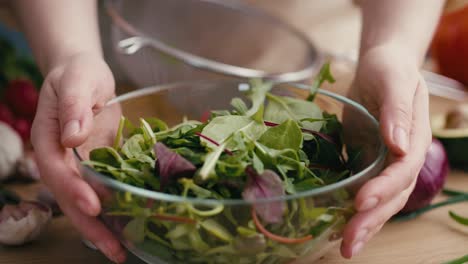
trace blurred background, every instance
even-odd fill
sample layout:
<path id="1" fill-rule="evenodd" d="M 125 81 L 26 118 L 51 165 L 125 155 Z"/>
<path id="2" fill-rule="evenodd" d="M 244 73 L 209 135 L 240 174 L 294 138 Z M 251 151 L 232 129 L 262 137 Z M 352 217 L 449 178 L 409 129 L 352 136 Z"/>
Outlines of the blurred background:
<path id="1" fill-rule="evenodd" d="M 125 23 L 149 37 L 162 41 L 171 47 L 219 62 L 271 72 L 285 72 L 296 71 L 308 66 L 321 64 L 324 58 L 332 61 L 333 71 L 340 83 L 330 88 L 343 93 L 342 85 L 350 82 L 358 53 L 361 22 L 358 1 L 345 0 L 323 1 L 293 0 L 239 0 L 219 1 L 230 8 L 221 8 L 195 0 L 141 0 L 140 3 L 146 8 L 140 8 L 131 1 L 110 0 L 99 2 L 99 18 L 103 47 L 105 55 L 117 81 L 117 90 L 118 94 L 134 89 L 157 84 L 186 80 L 220 78 L 227 77 L 205 70 L 199 70 L 152 48 L 143 48 L 132 55 L 124 55 L 117 47 L 120 41 L 131 36 L 133 32 L 126 30 Z M 445 11 L 426 62 L 424 68 L 450 77 L 468 85 L 468 9 L 466 0 L 449 0 L 446 5 Z M 10 93 L 10 97 L 15 97 L 15 92 L 5 92 L 9 86 L 23 86 L 28 84 L 13 82 L 18 79 L 29 79 L 36 91 L 40 88 L 42 81 L 41 75 L 36 69 L 26 41 L 14 16 L 6 6 L 7 1 L 0 1 L 0 93 L 4 99 Z M 28 137 L 32 116 L 15 116 L 15 107 L 0 102 L 0 119 L 12 124 L 24 138 Z M 436 84 L 461 88 L 461 84 L 435 78 Z M 276 20 L 272 22 L 265 14 L 270 15 Z M 451 91 L 435 91 L 446 95 Z M 260 11 L 253 15 L 250 11 Z M 291 28 L 298 31 L 292 34 Z"/>

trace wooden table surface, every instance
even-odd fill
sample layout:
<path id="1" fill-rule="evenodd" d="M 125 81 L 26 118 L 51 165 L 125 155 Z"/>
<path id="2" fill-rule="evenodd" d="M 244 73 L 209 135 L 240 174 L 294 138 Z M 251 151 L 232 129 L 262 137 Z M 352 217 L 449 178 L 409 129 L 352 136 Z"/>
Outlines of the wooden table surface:
<path id="1" fill-rule="evenodd" d="M 342 259 L 339 254 L 339 247 L 332 250 L 317 263 L 321 264 L 384 263 L 440 263 L 463 255 L 468 254 L 468 228 L 463 228 L 449 219 L 447 211 L 451 209 L 468 216 L 468 204 L 457 204 L 432 211 L 412 221 L 386 224 L 380 233 L 363 249 L 362 253 L 351 260 Z M 323 48 L 353 56 L 356 52 L 360 22 L 358 12 L 347 0 L 333 1 L 321 1 L 321 7 L 310 10 L 311 14 L 315 12 L 316 16 L 310 15 L 306 8 L 302 8 L 307 1 L 303 0 L 294 0 L 289 8 L 289 15 L 284 14 L 280 9 L 276 9 L 267 1 L 257 1 L 249 0 L 249 2 L 260 2 L 271 12 L 281 16 L 304 31 Z M 6 263 L 17 264 L 29 263 L 34 264 L 86 264 L 109 263 L 99 252 L 87 248 L 81 243 L 80 236 L 74 229 L 66 217 L 60 217 L 54 219 L 40 241 L 21 247 L 0 247 L 0 264 Z M 446 186 L 458 189 L 468 191 L 468 174 L 452 170 Z M 454 103 L 437 98 L 431 98 L 431 112 L 438 112 L 443 111 Z M 37 188 L 37 184 L 31 185 L 14 185 L 13 187 L 26 197 L 30 197 Z M 345 73 L 339 78 L 344 82 L 349 82 L 350 76 Z M 136 259 L 128 263 L 139 263 Z M 337 84 L 333 89 L 339 89 Z M 329 14 L 339 15 L 334 17 Z M 443 199 L 441 195 L 438 200 Z"/>

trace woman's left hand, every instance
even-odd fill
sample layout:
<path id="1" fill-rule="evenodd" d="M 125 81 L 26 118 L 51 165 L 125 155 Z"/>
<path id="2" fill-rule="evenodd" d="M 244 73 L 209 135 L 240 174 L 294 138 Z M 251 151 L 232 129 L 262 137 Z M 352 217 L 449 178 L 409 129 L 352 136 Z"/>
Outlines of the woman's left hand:
<path id="1" fill-rule="evenodd" d="M 341 252 L 344 257 L 349 258 L 357 254 L 362 248 L 381 228 L 391 217 L 403 208 L 416 183 L 417 176 L 424 162 L 426 153 L 431 141 L 431 130 L 429 120 L 428 95 L 426 84 L 419 71 L 418 60 L 409 54 L 405 54 L 405 49 L 401 47 L 388 45 L 383 45 L 368 50 L 361 56 L 353 86 L 349 96 L 364 105 L 380 122 L 380 129 L 382 137 L 389 150 L 388 165 L 378 176 L 370 180 L 360 188 L 356 196 L 355 203 L 357 213 L 347 225 L 344 231 Z"/>

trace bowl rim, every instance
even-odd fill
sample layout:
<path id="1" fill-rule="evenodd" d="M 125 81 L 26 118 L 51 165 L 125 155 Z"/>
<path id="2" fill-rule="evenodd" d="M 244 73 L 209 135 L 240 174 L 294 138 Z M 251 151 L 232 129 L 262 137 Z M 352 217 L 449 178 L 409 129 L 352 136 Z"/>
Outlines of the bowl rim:
<path id="1" fill-rule="evenodd" d="M 154 37 L 150 36 L 136 28 L 119 13 L 115 6 L 121 4 L 122 0 L 106 0 L 104 7 L 113 25 L 130 37 L 120 40 L 115 48 L 119 52 L 125 55 L 131 55 L 135 53 L 143 47 L 150 47 L 170 56 L 183 63 L 192 67 L 229 76 L 240 78 L 260 78 L 270 80 L 276 82 L 295 82 L 302 81 L 310 77 L 319 70 L 319 66 L 324 57 L 315 44 L 304 33 L 293 26 L 259 8 L 253 7 L 241 2 L 216 0 L 197 0 L 200 2 L 227 9 L 260 19 L 268 22 L 274 27 L 280 27 L 287 31 L 304 45 L 307 49 L 307 56 L 310 60 L 307 64 L 300 68 L 292 71 L 282 72 L 267 72 L 262 70 L 231 64 L 201 56 L 170 45 Z"/>
<path id="2" fill-rule="evenodd" d="M 185 197 L 141 188 L 118 181 L 94 170 L 90 167 L 82 164 L 83 160 L 76 148 L 73 148 L 73 152 L 81 172 L 87 172 L 86 177 L 92 175 L 93 179 L 102 183 L 119 191 L 128 192 L 143 197 L 170 202 L 188 202 L 195 204 L 212 206 L 219 205 L 241 205 L 258 204 L 292 200 L 300 198 L 316 196 L 344 188 L 364 177 L 369 172 L 383 164 L 388 150 L 381 137 L 379 136 L 382 143 L 378 151 L 378 155 L 374 161 L 364 169 L 349 177 L 341 181 L 321 187 L 293 194 L 288 194 L 267 198 L 261 198 L 254 201 L 248 201 L 241 199 L 207 199 L 192 197 Z M 107 106 L 127 100 L 159 92 L 168 90 L 174 87 L 185 85 L 197 85 L 219 83 L 234 83 L 241 84 L 244 82 L 237 80 L 224 80 L 208 81 L 204 80 L 202 81 L 187 81 L 146 87 L 117 96 L 108 102 Z M 342 103 L 350 105 L 369 118 L 370 121 L 378 128 L 380 123 L 369 113 L 365 107 L 354 101 L 346 97 L 327 90 L 318 89 L 318 94 L 324 95 Z M 288 83 L 288 85 L 296 88 L 308 90 L 309 86 L 305 84 L 297 83 Z"/>

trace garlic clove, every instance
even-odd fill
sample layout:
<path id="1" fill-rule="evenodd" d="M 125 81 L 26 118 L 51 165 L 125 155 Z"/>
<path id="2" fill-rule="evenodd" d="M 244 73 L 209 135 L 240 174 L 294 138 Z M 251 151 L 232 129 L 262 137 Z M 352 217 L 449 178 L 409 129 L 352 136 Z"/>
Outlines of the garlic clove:
<path id="1" fill-rule="evenodd" d="M 0 216 L 0 244 L 7 245 L 21 245 L 37 238 L 43 231 L 49 222 L 52 216 L 52 211 L 48 206 L 38 202 L 32 201 L 24 201 L 17 205 L 7 205 L 3 207 Z"/>

